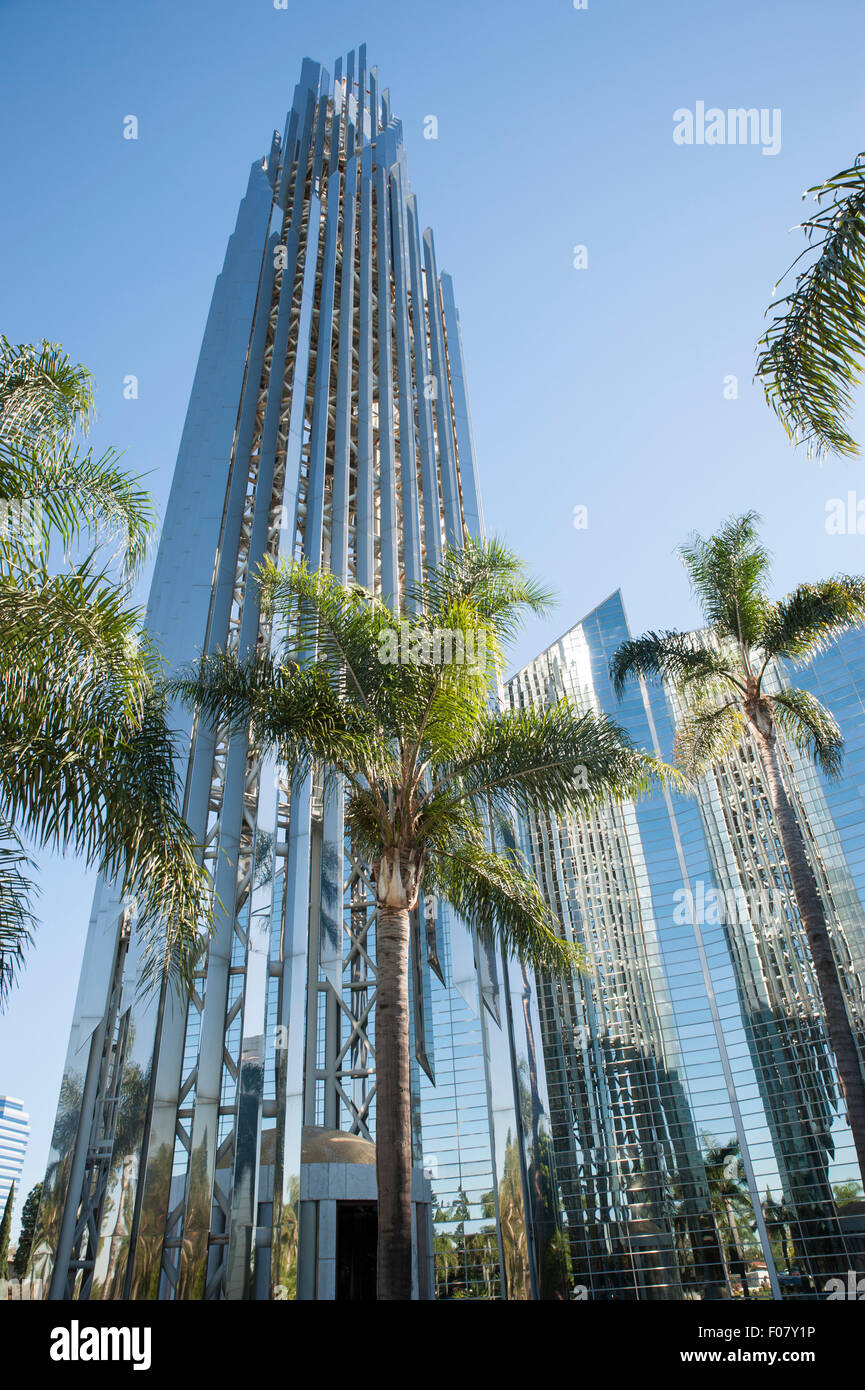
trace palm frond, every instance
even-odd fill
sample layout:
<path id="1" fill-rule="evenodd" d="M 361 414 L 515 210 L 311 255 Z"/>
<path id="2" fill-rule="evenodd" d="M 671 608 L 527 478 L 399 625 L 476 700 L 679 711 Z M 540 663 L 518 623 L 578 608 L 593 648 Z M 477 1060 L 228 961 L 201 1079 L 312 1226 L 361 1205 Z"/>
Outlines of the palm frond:
<path id="1" fill-rule="evenodd" d="M 510 641 L 517 635 L 527 614 L 545 616 L 552 606 L 552 595 L 529 576 L 522 561 L 501 540 L 494 538 L 479 540 L 468 538 L 462 548 L 447 547 L 438 566 L 427 566 L 421 583 L 409 589 L 407 596 L 410 605 L 426 611 L 442 626 L 447 626 L 447 615 L 455 608 L 469 609 L 488 627 L 499 643 Z"/>
<path id="2" fill-rule="evenodd" d="M 333 684 L 331 665 L 321 662 L 305 667 L 260 653 L 242 662 L 235 653 L 215 652 L 166 682 L 167 694 L 180 698 L 189 708 L 196 708 L 215 724 L 226 723 L 233 733 L 249 733 L 253 745 L 260 750 L 273 750 L 297 777 L 307 774 L 316 763 L 325 763 L 349 778 L 367 774 L 374 778 L 399 775 L 387 739 L 383 738 L 380 726 L 364 706 L 345 698 Z"/>
<path id="3" fill-rule="evenodd" d="M 860 378 L 865 347 L 865 152 L 861 152 L 853 164 L 824 183 L 805 190 L 821 205 L 819 213 L 801 223 L 808 245 L 782 279 L 810 252 L 816 253 L 812 262 L 797 274 L 792 291 L 771 308 L 776 311 L 770 325 L 757 344 L 756 376 L 761 379 L 767 400 L 793 441 L 805 443 L 809 455 L 837 454 L 855 457 L 860 449 L 845 427 L 854 405 L 854 389 Z"/>
<path id="4" fill-rule="evenodd" d="M 362 591 L 345 586 L 336 577 L 293 562 L 281 566 L 267 565 L 262 572 L 262 598 L 266 613 L 278 611 L 284 632 L 281 659 L 303 669 L 316 664 L 330 673 L 331 685 L 342 700 L 359 708 L 378 725 L 382 740 L 397 739 L 407 748 L 418 745 L 419 735 L 437 728 L 442 738 L 454 736 L 473 708 L 485 702 L 489 682 L 497 668 L 496 634 L 469 604 L 452 601 L 446 615 L 423 610 L 401 615 Z"/>
<path id="5" fill-rule="evenodd" d="M 170 975 L 188 983 L 195 954 L 210 920 L 209 889 L 190 834 L 180 815 L 175 740 L 168 727 L 164 697 L 157 691 L 158 663 L 139 628 L 137 612 L 124 608 L 122 593 L 101 574 L 84 568 L 56 577 L 34 565 L 26 585 L 17 585 L 6 575 L 0 581 L 0 814 L 44 846 L 76 852 L 124 885 L 139 901 L 140 929 L 152 970 L 159 975 L 167 959 Z"/>
<path id="6" fill-rule="evenodd" d="M 323 669 L 330 669 L 334 690 L 361 705 L 372 715 L 379 707 L 386 716 L 391 703 L 387 695 L 400 676 L 400 663 L 383 659 L 398 619 L 382 601 L 343 584 L 337 576 L 309 568 L 305 563 L 290 561 L 278 565 L 267 561 L 260 573 L 262 605 L 265 614 L 279 613 L 283 635 L 282 660 L 302 668 L 320 662 Z"/>
<path id="7" fill-rule="evenodd" d="M 839 777 L 843 765 L 844 741 L 839 725 L 828 709 L 811 693 L 799 688 L 788 688 L 769 697 L 775 722 L 780 730 L 789 738 L 796 748 L 810 753 L 814 761 L 828 777 Z"/>
<path id="8" fill-rule="evenodd" d="M 689 779 L 694 779 L 707 770 L 710 765 L 732 754 L 739 744 L 745 730 L 745 720 L 737 701 L 726 700 L 716 691 L 711 694 L 704 691 L 683 716 L 677 727 L 674 743 L 674 761 Z"/>
<path id="9" fill-rule="evenodd" d="M 753 646 L 759 637 L 768 604 L 766 593 L 770 572 L 770 555 L 760 539 L 757 527 L 760 517 L 754 512 L 729 518 L 715 535 L 705 538 L 696 533 L 678 551 L 689 577 L 690 584 L 708 622 L 719 635 L 730 637 L 748 647 Z"/>
<path id="10" fill-rule="evenodd" d="M 104 767 L 98 769 L 98 821 L 99 839 L 95 847 L 101 871 L 122 881 L 123 892 L 135 900 L 136 932 L 143 945 L 143 964 L 139 986 L 144 991 L 157 983 L 164 973 L 180 990 L 191 990 L 194 971 L 214 921 L 210 880 L 200 861 L 200 849 L 181 814 L 176 739 L 167 727 L 164 695 L 155 691 L 146 703 L 143 715 L 114 747 L 105 749 Z"/>
<path id="11" fill-rule="evenodd" d="M 69 438 L 76 429 L 86 430 L 94 414 L 94 385 L 91 373 L 79 364 L 75 364 L 60 345 L 43 340 L 39 347 L 27 344 L 14 345 L 4 336 L 0 334 L 0 434 L 8 441 L 47 437 L 55 441 Z"/>
<path id="12" fill-rule="evenodd" d="M 759 644 L 768 659 L 781 657 L 796 660 L 806 659 L 824 650 L 844 631 L 865 621 L 865 579 L 855 576 L 840 575 L 821 582 L 800 584 L 790 595 L 772 605 L 766 616 Z"/>
<path id="13" fill-rule="evenodd" d="M 653 784 L 666 779 L 676 780 L 676 774 L 649 755 L 634 748 L 626 733 L 605 715 L 579 709 L 566 699 L 543 711 L 532 708 L 502 712 L 488 710 L 455 763 L 433 763 L 435 783 L 423 808 L 424 825 L 431 830 L 453 804 L 466 801 L 504 811 L 538 812 L 561 816 L 578 809 L 590 809 L 607 799 L 637 798 L 647 793 Z"/>
<path id="14" fill-rule="evenodd" d="M 155 509 L 149 494 L 140 486 L 141 480 L 120 467 L 113 449 L 99 456 L 72 443 L 60 443 L 41 438 L 31 443 L 10 445 L 0 442 L 0 497 L 18 506 L 23 516 L 36 518 L 40 534 L 36 545 L 46 550 L 53 530 L 67 551 L 87 537 L 98 547 L 108 547 L 120 557 L 127 577 L 137 572 L 146 557 L 149 542 L 155 527 Z M 16 534 L 7 525 L 0 537 L 0 555 L 8 566 L 33 549 L 33 536 Z"/>
<path id="15" fill-rule="evenodd" d="M 435 852 L 428 862 L 425 879 L 433 890 L 446 899 L 464 920 L 473 924 L 482 940 L 535 967 L 560 972 L 581 967 L 582 958 L 578 948 L 561 937 L 556 919 L 546 904 L 535 879 L 531 876 L 517 850 L 509 850 L 499 853 L 490 850 L 477 840 L 465 839 L 457 849 Z"/>
<path id="16" fill-rule="evenodd" d="M 22 966 L 26 948 L 30 945 L 36 921 L 31 906 L 31 898 L 36 888 L 25 872 L 31 864 L 12 825 L 0 817 L 0 1008 L 4 1004 Z"/>
<path id="17" fill-rule="evenodd" d="M 708 679 L 725 679 L 733 686 L 741 683 L 741 673 L 737 668 L 735 657 L 701 645 L 692 634 L 666 631 L 662 632 L 650 632 L 622 643 L 611 660 L 610 672 L 615 692 L 621 699 L 629 678 L 641 676 L 650 679 L 668 680 L 679 688 Z"/>
<path id="18" fill-rule="evenodd" d="M 52 573 L 43 557 L 35 556 L 13 573 L 0 572 L 0 662 L 7 651 L 35 659 L 40 638 L 50 637 L 52 643 L 64 639 L 82 646 L 95 646 L 102 655 L 116 648 L 128 656 L 133 635 L 140 630 L 142 610 L 130 605 L 128 590 L 117 584 L 106 567 L 96 565 L 94 556 L 85 557 L 79 564 L 62 573 Z"/>

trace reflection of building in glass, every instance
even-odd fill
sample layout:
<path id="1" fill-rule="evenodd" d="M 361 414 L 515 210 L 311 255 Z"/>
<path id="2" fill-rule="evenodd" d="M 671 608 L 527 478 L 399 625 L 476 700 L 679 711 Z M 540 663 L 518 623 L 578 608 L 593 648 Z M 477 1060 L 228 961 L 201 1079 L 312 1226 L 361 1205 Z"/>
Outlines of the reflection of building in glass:
<path id="1" fill-rule="evenodd" d="M 369 1143 L 375 1136 L 375 922 L 368 872 L 344 838 L 340 798 L 314 780 L 290 792 L 288 773 L 224 728 L 195 727 L 177 710 L 177 725 L 187 730 L 183 767 L 187 815 L 204 851 L 222 907 L 192 1004 L 136 995 L 140 948 L 122 905 L 104 881 L 96 893 L 34 1255 L 34 1272 L 51 1281 L 52 1297 L 231 1298 L 366 1297 L 375 1229 Z M 300 556 L 397 603 L 428 562 L 482 527 L 458 319 L 450 277 L 438 273 L 432 232 L 423 230 L 409 185 L 400 125 L 362 47 L 330 75 L 306 60 L 283 136 L 275 134 L 266 158 L 255 161 L 211 305 L 153 579 L 147 622 L 172 669 L 218 646 L 246 652 L 272 639 L 250 578 L 262 558 Z M 485 1027 L 470 938 L 428 903 L 414 924 L 413 968 L 419 1294 L 430 1291 L 433 1243 L 439 1254 L 438 1291 L 498 1296 L 502 1285 L 484 1042 Z M 427 1227 L 432 1200 L 438 1235 Z"/>
<path id="2" fill-rule="evenodd" d="M 584 945 L 589 970 L 572 981 L 539 981 L 544 1059 L 549 1095 L 559 1218 L 567 1238 L 571 1287 L 588 1286 L 590 1298 L 718 1297 L 764 1278 L 781 1296 L 814 1293 L 828 1276 L 852 1268 L 863 1208 L 855 1199 L 858 1171 L 815 1001 L 811 969 L 781 868 L 780 849 L 766 814 L 755 760 L 747 747 L 701 784 L 697 799 L 657 794 L 643 802 L 556 824 L 534 818 L 522 828 L 523 845 L 565 930 Z M 861 828 L 862 697 L 845 698 L 851 761 L 843 781 L 830 788 L 793 750 L 787 755 L 823 890 L 852 1012 L 861 1021 L 865 925 Z M 507 683 L 510 704 L 544 703 L 564 695 L 619 718 L 638 744 L 670 758 L 675 702 L 671 692 L 634 686 L 619 706 L 609 686 L 608 659 L 628 633 L 620 597 L 616 594 Z M 856 632 L 795 677 L 835 705 L 844 677 L 858 671 L 860 693 L 865 638 Z"/>
<path id="3" fill-rule="evenodd" d="M 832 1177 L 836 1167 L 843 1178 L 859 1176 L 848 1150 L 850 1139 L 839 1111 L 839 1091 L 823 1026 L 816 982 L 784 866 L 782 850 L 768 813 L 757 752 L 748 737 L 737 755 L 724 761 L 701 783 L 698 798 L 718 883 L 728 904 L 737 903 L 740 909 L 724 911 L 724 930 L 735 971 L 737 992 L 777 1167 L 789 1259 L 796 1272 L 785 1282 L 791 1291 L 820 1283 L 853 1260 L 859 1216 L 837 1201 Z M 862 1047 L 865 1034 L 863 987 L 865 960 L 865 914 L 851 872 L 862 856 L 854 827 L 861 824 L 862 806 L 854 767 L 861 757 L 862 633 L 851 633 L 834 649 L 817 657 L 805 670 L 790 670 L 790 680 L 811 689 L 836 710 L 850 737 L 848 764 L 840 783 L 827 783 L 802 753 L 789 746 L 783 750 L 788 789 L 797 808 L 829 920 L 836 959 L 848 1005 Z M 859 708 L 861 725 L 842 712 Z M 833 818 L 830 798 L 843 810 Z"/>

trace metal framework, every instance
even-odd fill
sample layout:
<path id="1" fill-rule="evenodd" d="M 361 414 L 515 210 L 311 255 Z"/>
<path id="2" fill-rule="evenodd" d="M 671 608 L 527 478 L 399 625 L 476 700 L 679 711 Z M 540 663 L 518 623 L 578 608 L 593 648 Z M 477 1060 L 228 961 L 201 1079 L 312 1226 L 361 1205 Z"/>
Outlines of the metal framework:
<path id="1" fill-rule="evenodd" d="M 345 838 L 340 794 L 324 796 L 316 780 L 290 790 L 288 773 L 235 732 L 190 726 L 184 812 L 199 836 L 218 908 L 217 924 L 188 1002 L 135 998 L 136 949 L 117 951 L 110 982 L 103 969 L 114 907 L 108 883 L 88 943 L 97 966 L 81 989 L 65 1081 L 78 1101 L 58 1122 L 37 1246 L 43 1274 L 52 1271 L 52 1296 L 205 1299 L 311 1295 L 315 1277 L 298 1222 L 302 1127 L 317 1124 L 371 1137 L 375 1111 L 375 911 L 368 871 Z M 400 604 L 407 586 L 449 545 L 482 528 L 457 314 L 449 278 L 437 272 L 432 232 L 421 230 L 406 173 L 401 128 L 362 46 L 330 75 L 306 59 L 282 138 L 275 132 L 267 158 L 255 163 L 211 307 L 154 577 L 147 622 L 172 665 L 219 647 L 245 654 L 280 640 L 260 612 L 254 573 L 264 558 L 300 557 Z M 414 930 L 415 1034 L 418 1059 L 428 1074 L 425 974 L 438 966 L 435 921 Z M 139 1110 L 112 1129 L 124 1088 L 141 1073 L 148 1084 L 134 1089 Z M 105 1043 L 99 1058 L 83 1061 L 82 1042 L 92 1016 Z M 114 1211 L 122 1174 L 123 1212 Z M 81 1161 L 84 1130 L 93 1135 Z"/>

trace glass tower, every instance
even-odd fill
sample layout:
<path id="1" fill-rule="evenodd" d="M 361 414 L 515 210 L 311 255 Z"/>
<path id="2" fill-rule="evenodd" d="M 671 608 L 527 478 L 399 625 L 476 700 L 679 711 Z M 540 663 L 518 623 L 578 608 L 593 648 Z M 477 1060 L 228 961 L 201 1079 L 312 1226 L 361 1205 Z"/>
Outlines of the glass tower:
<path id="1" fill-rule="evenodd" d="M 667 793 L 557 824 L 536 816 L 522 826 L 523 847 L 567 935 L 583 945 L 588 969 L 570 980 L 538 980 L 555 1183 L 555 1219 L 561 1224 L 571 1296 L 618 1298 L 819 1297 L 825 1280 L 857 1267 L 865 1221 L 858 1169 L 821 1020 L 810 961 L 753 749 L 746 739 L 738 752 L 701 781 L 695 798 Z M 821 889 L 850 1013 L 862 1037 L 865 938 L 862 777 L 865 635 L 855 631 L 790 678 L 821 696 L 835 710 L 849 741 L 848 765 L 841 781 L 830 785 L 796 750 L 784 747 L 784 763 Z M 637 744 L 670 759 L 677 708 L 674 692 L 635 684 L 618 704 L 608 676 L 610 656 L 629 634 L 620 595 L 614 595 L 507 683 L 510 705 L 545 704 L 563 695 L 620 719 Z"/>
<path id="2" fill-rule="evenodd" d="M 188 1006 L 172 994 L 138 996 L 140 954 L 131 912 L 107 881 L 96 890 L 32 1266 L 55 1298 L 327 1298 L 356 1296 L 363 1270 L 346 1271 L 343 1250 L 370 1245 L 370 1161 L 375 1132 L 375 921 L 368 871 L 344 836 L 341 800 L 314 779 L 291 789 L 287 770 L 229 731 L 197 724 L 178 708 L 174 724 L 183 731 L 184 808 L 219 896 L 218 921 Z M 401 128 L 362 46 L 330 74 L 306 59 L 282 136 L 254 163 L 208 316 L 154 573 L 146 622 L 171 669 L 217 647 L 247 653 L 272 641 L 251 577 L 263 558 L 302 557 L 399 605 L 407 587 L 450 546 L 483 531 L 459 325 L 451 279 L 438 271 L 433 234 L 423 229 L 408 181 Z M 486 1028 L 503 1026 L 487 1008 L 471 935 L 428 898 L 414 923 L 412 962 L 419 1296 L 502 1292 L 507 1278 L 497 1219 L 495 1120 L 516 1128 L 512 1086 L 493 1116 Z M 509 1265 L 512 1287 L 529 1293 L 523 1254 Z"/>
<path id="3" fill-rule="evenodd" d="M 746 743 L 689 798 L 671 792 L 559 822 L 530 816 L 515 832 L 566 934 L 583 945 L 588 969 L 563 980 L 537 976 L 488 949 L 444 905 L 426 897 L 411 926 L 416 1296 L 565 1300 L 810 1296 L 865 1257 L 865 1206 L 802 935 L 753 752 Z M 31 1267 L 53 1298 L 216 1299 L 367 1298 L 375 1218 L 375 911 L 368 871 L 344 833 L 341 798 L 315 777 L 293 786 L 288 770 L 227 729 L 199 724 L 177 708 L 185 809 L 217 892 L 217 922 L 190 999 L 137 991 L 142 959 L 132 909 L 106 880 L 96 888 Z M 328 72 L 306 59 L 284 130 L 253 165 L 210 308 L 153 577 L 147 625 L 172 670 L 210 650 L 265 651 L 274 639 L 252 579 L 262 559 L 303 558 L 400 606 L 408 586 L 449 547 L 484 532 L 455 297 L 408 183 L 401 127 L 362 47 Z M 865 1035 L 865 635 L 855 632 L 794 676 L 833 708 L 848 739 L 848 767 L 840 783 L 828 784 L 791 748 L 784 761 L 828 914 L 851 1017 Z M 506 683 L 505 704 L 541 706 L 563 695 L 620 719 L 638 744 L 670 759 L 677 710 L 674 692 L 635 684 L 619 706 L 609 685 L 609 659 L 629 629 L 616 593 Z"/>

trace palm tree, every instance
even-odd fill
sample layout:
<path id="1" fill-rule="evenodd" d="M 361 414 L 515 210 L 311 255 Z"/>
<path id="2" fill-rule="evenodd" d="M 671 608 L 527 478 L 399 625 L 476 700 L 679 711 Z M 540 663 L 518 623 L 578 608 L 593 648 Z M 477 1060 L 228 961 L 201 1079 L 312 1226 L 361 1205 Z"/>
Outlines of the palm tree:
<path id="1" fill-rule="evenodd" d="M 152 504 L 136 478 L 121 469 L 112 450 L 99 458 L 79 440 L 93 412 L 92 378 L 55 344 L 15 347 L 0 337 L 0 842 L 0 1003 L 8 991 L 34 926 L 22 833 L 39 845 L 81 853 L 135 899 L 149 975 L 188 980 L 200 945 L 200 927 L 209 921 L 208 886 L 189 831 L 179 813 L 175 742 L 167 723 L 161 664 L 142 630 L 140 613 L 131 603 L 131 583 L 145 555 L 153 523 Z M 87 541 L 92 550 L 82 560 L 70 560 L 69 551 Z M 52 552 L 58 542 L 65 554 L 61 566 Z"/>
<path id="2" fill-rule="evenodd" d="M 810 456 L 831 453 L 852 456 L 860 451 L 844 425 L 851 410 L 865 352 L 865 152 L 861 152 L 852 166 L 802 194 L 827 205 L 801 224 L 809 243 L 785 275 L 813 250 L 816 254 L 810 264 L 798 273 L 792 291 L 772 307 L 779 311 L 758 344 L 757 376 L 762 379 L 766 397 L 794 442 L 805 442 Z"/>
<path id="3" fill-rule="evenodd" d="M 528 709 L 503 713 L 491 706 L 490 685 L 502 663 L 502 648 L 527 612 L 543 612 L 549 600 L 501 543 L 491 542 L 448 551 L 440 567 L 409 593 L 402 619 L 377 597 L 297 564 L 264 567 L 263 610 L 276 619 L 275 654 L 213 654 L 169 687 L 206 716 L 248 736 L 256 751 L 270 749 L 300 777 L 319 765 L 346 787 L 345 821 L 356 850 L 371 864 L 376 896 L 377 977 L 375 1035 L 377 1089 L 378 1295 L 383 1301 L 411 1297 L 411 1124 L 409 1102 L 409 925 L 421 888 L 447 900 L 485 942 L 552 969 L 572 968 L 577 959 L 514 848 L 496 849 L 497 818 L 529 807 L 553 815 L 612 796 L 632 796 L 644 791 L 658 767 L 650 757 L 635 750 L 613 722 L 562 702 L 543 714 Z M 455 659 L 445 659 L 446 638 Z"/>
<path id="4" fill-rule="evenodd" d="M 747 1262 L 760 1253 L 759 1243 L 755 1246 L 751 1233 L 754 1225 L 751 1198 L 743 1180 L 744 1172 L 737 1140 L 730 1140 L 725 1146 L 703 1136 L 707 1147 L 703 1159 L 713 1207 L 720 1232 L 725 1226 L 729 1237 L 727 1244 L 727 1267 L 741 1279 L 743 1298 L 751 1298 L 747 1280 Z"/>
<path id="5" fill-rule="evenodd" d="M 773 1197 L 770 1189 L 767 1184 L 765 1197 L 762 1204 L 765 1221 L 770 1240 L 776 1242 L 773 1251 L 777 1264 L 783 1267 L 784 1272 L 790 1272 L 794 1254 L 790 1231 L 791 1226 L 795 1221 L 795 1214 L 787 1208 L 782 1194 L 777 1202 Z"/>
<path id="6" fill-rule="evenodd" d="M 112 1169 L 112 1180 L 116 1177 L 118 1163 L 120 1171 L 115 1224 L 109 1243 L 108 1261 L 101 1296 L 119 1296 L 119 1291 L 114 1288 L 115 1275 L 124 1246 L 128 1249 L 131 1223 L 131 1189 L 136 1167 L 136 1148 L 144 1123 L 151 1082 L 151 1067 L 143 1068 L 136 1062 L 124 1069 L 114 1133 L 114 1153 L 120 1156 Z M 131 1056 L 134 1040 L 134 1030 L 130 1028 L 126 1047 Z"/>
<path id="7" fill-rule="evenodd" d="M 669 680 L 690 698 L 690 707 L 676 731 L 676 763 L 693 778 L 735 750 L 747 728 L 753 737 L 822 1001 L 828 1037 L 835 1056 L 861 1172 L 865 1175 L 865 1085 L 854 1035 L 846 1009 L 822 901 L 807 854 L 804 837 L 783 781 L 778 749 L 778 730 L 800 750 L 808 751 L 825 774 L 838 777 L 843 762 L 843 738 L 832 714 L 809 692 L 784 684 L 774 694 L 767 686 L 767 675 L 781 660 L 802 661 L 827 648 L 843 631 L 865 619 L 865 579 L 841 575 L 821 582 L 800 584 L 788 597 L 772 602 L 769 597 L 770 558 L 759 538 L 755 512 L 729 519 L 717 534 L 705 540 L 697 534 L 679 551 L 708 625 L 708 644 L 695 635 L 672 631 L 651 632 L 622 644 L 610 662 L 614 686 L 620 697 L 629 678 L 639 676 Z"/>

